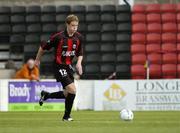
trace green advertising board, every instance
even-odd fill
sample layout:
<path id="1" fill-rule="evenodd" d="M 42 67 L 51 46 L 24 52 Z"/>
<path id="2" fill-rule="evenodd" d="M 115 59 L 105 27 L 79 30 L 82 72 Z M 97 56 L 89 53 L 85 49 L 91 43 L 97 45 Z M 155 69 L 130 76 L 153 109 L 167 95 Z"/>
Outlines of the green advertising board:
<path id="1" fill-rule="evenodd" d="M 46 103 L 42 106 L 38 106 L 40 105 L 37 103 L 14 103 L 12 104 L 13 103 L 9 104 L 9 111 L 64 111 L 64 103 Z"/>

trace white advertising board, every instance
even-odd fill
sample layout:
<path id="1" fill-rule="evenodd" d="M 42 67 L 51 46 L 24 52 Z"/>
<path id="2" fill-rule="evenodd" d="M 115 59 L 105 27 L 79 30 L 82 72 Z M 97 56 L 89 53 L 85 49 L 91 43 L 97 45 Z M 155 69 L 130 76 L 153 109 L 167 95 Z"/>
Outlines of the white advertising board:
<path id="1" fill-rule="evenodd" d="M 128 108 L 134 110 L 180 110 L 180 80 L 114 80 L 108 81 L 110 80 L 105 80 L 103 81 L 95 81 L 94 90 L 94 110 L 120 110 L 124 108 Z"/>
<path id="2" fill-rule="evenodd" d="M 76 84 L 77 90 L 76 97 L 74 103 L 74 109 L 77 110 L 93 110 L 93 99 L 94 91 L 93 93 L 94 87 L 94 80 L 79 80 L 75 82 Z"/>
<path id="3" fill-rule="evenodd" d="M 176 80 L 170 79 L 172 80 L 81 80 L 77 81 L 77 95 L 74 104 L 75 109 L 80 110 L 85 110 L 89 109 L 96 110 L 120 110 L 124 108 L 128 108 L 134 110 L 180 110 L 180 79 L 174 79 Z M 9 103 L 8 98 L 8 82 L 16 80 L 0 80 L 0 111 L 8 111 L 8 107 Z M 49 81 L 51 80 L 46 80 Z"/>
<path id="4" fill-rule="evenodd" d="M 126 0 L 132 7 L 134 4 L 134 0 Z M 120 5 L 127 4 L 123 1 L 125 0 L 119 0 L 119 3 Z"/>
<path id="5" fill-rule="evenodd" d="M 8 111 L 8 88 L 7 90 L 8 86 L 7 88 L 8 82 L 8 80 L 0 80 L 0 111 Z"/>

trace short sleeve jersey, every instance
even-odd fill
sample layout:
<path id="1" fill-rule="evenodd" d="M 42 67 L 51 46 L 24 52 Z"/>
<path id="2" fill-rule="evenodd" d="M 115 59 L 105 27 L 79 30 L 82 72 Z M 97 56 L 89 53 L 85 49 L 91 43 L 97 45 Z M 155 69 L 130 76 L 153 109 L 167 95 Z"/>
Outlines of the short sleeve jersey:
<path id="1" fill-rule="evenodd" d="M 72 59 L 73 61 L 74 56 L 82 56 L 83 52 L 83 46 L 82 48 L 83 43 L 83 39 L 82 35 L 78 32 L 75 32 L 73 36 L 71 37 L 70 38 L 66 30 L 59 32 L 49 37 L 51 38 L 47 41 L 45 42 L 44 40 L 41 44 L 41 48 L 44 50 L 49 50 L 54 47 L 55 53 L 55 60 L 56 64 L 65 64 L 67 65 L 72 64 Z"/>

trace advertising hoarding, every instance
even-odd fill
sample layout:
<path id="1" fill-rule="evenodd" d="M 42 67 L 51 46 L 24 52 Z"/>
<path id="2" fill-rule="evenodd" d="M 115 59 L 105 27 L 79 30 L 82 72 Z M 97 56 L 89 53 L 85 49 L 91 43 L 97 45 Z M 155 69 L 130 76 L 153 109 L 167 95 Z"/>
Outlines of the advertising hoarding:
<path id="1" fill-rule="evenodd" d="M 62 91 L 62 85 L 59 83 L 52 81 L 31 82 L 28 81 L 22 82 L 15 81 L 11 81 L 8 83 L 9 107 L 9 111 L 28 111 L 47 110 L 59 110 L 64 110 L 64 99 L 48 99 L 42 107 L 40 107 L 38 103 L 40 96 L 40 92 L 43 90 L 50 92 Z"/>
<path id="2" fill-rule="evenodd" d="M 180 80 L 115 80 L 107 81 L 109 80 L 105 80 L 103 81 L 95 81 L 94 96 L 94 110 L 120 110 L 124 108 L 126 108 L 134 110 L 180 110 Z"/>

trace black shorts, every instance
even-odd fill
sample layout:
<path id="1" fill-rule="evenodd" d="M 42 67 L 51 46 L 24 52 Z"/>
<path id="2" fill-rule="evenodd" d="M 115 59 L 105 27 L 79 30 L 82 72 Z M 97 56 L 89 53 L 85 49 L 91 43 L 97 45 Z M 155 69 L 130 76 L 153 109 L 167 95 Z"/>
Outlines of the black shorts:
<path id="1" fill-rule="evenodd" d="M 61 82 L 61 83 L 63 87 L 64 90 L 66 86 L 74 82 L 74 75 L 73 77 L 74 71 L 74 67 L 73 69 L 72 65 L 67 65 L 61 64 L 59 65 L 55 64 L 55 68 L 54 71 L 55 77 L 57 81 L 57 82 Z"/>

